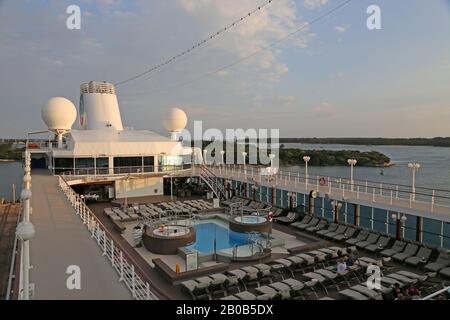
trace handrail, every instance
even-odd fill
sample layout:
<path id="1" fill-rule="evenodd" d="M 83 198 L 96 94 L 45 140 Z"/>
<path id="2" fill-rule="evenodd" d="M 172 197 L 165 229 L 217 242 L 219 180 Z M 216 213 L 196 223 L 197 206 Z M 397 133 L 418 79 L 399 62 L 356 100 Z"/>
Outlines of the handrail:
<path id="1" fill-rule="evenodd" d="M 432 298 L 445 292 L 450 293 L 450 286 L 448 286 L 444 288 L 429 295 L 419 300 L 430 300 Z"/>
<path id="2" fill-rule="evenodd" d="M 14 273 L 16 261 L 17 249 L 19 240 L 16 234 L 15 236 L 14 243 L 12 252 L 11 257 L 10 269 L 8 278 L 7 291 L 6 295 L 5 300 L 10 300 L 11 296 L 12 286 L 13 280 L 17 279 Z M 22 216 L 22 203 L 20 203 L 20 207 L 18 216 L 17 217 L 17 221 L 16 225 L 18 225 Z"/>
<path id="3" fill-rule="evenodd" d="M 163 295 L 159 290 L 143 279 L 146 276 L 144 271 L 125 250 L 122 249 L 120 244 L 116 242 L 109 231 L 102 223 L 92 212 L 82 199 L 68 184 L 63 177 L 59 176 L 59 185 L 79 217 L 91 233 L 91 235 L 97 242 L 101 249 L 103 249 L 103 254 L 110 260 L 113 267 L 120 275 L 120 281 L 124 281 L 127 287 L 132 293 L 133 298 L 141 300 L 158 300 L 158 298 L 151 290 L 157 291 Z"/>

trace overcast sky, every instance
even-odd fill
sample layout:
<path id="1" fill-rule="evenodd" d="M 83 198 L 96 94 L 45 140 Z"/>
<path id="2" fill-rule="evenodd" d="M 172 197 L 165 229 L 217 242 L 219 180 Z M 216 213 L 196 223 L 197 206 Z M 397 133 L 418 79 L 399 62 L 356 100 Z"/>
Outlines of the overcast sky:
<path id="1" fill-rule="evenodd" d="M 125 126 L 162 132 L 162 114 L 167 107 L 179 106 L 187 112 L 189 121 L 204 120 L 203 128 L 279 128 L 281 137 L 375 136 L 386 137 L 450 136 L 450 0 L 354 0 L 347 6 L 292 37 L 232 67 L 198 79 L 202 75 L 234 62 L 277 40 L 339 4 L 344 0 L 273 0 L 272 4 L 240 26 L 229 31 L 203 48 L 155 73 L 117 88 L 123 121 Z M 29 131 L 46 129 L 40 117 L 41 106 L 52 96 L 65 96 L 78 105 L 80 83 L 91 80 L 119 82 L 180 52 L 254 8 L 265 0 L 154 0 L 150 1 L 114 0 L 0 1 L 0 137 L 18 137 Z M 69 30 L 66 26 L 66 9 L 71 3 L 81 7 L 81 30 Z M 367 6 L 377 3 L 381 8 L 381 30 L 367 30 Z"/>

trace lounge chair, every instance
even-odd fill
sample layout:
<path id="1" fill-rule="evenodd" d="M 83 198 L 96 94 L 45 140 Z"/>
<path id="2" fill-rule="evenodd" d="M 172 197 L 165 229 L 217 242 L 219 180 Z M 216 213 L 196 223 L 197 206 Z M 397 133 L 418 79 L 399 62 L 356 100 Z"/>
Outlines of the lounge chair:
<path id="1" fill-rule="evenodd" d="M 450 267 L 445 267 L 447 268 L 444 268 L 439 271 L 439 275 L 444 276 L 442 277 L 450 278 Z"/>
<path id="2" fill-rule="evenodd" d="M 296 272 L 302 270 L 308 263 L 306 260 L 300 257 L 296 256 L 290 256 L 285 258 L 288 260 L 292 262 L 292 264 L 289 268 L 292 272 Z"/>
<path id="3" fill-rule="evenodd" d="M 298 257 L 302 259 L 306 262 L 306 265 L 312 265 L 314 264 L 319 260 L 313 256 L 306 253 L 299 253 L 301 254 L 296 254 L 296 257 Z"/>
<path id="4" fill-rule="evenodd" d="M 182 292 L 183 291 L 191 296 L 194 300 L 207 299 L 211 299 L 211 296 L 208 290 L 209 284 L 210 283 L 204 282 L 200 283 L 196 281 L 192 280 L 188 280 L 181 283 Z"/>
<path id="5" fill-rule="evenodd" d="M 323 235 L 326 239 L 334 239 L 332 238 L 338 235 L 343 234 L 346 232 L 346 231 L 348 227 L 345 225 L 341 225 L 335 230 L 337 231 L 327 233 Z"/>
<path id="6" fill-rule="evenodd" d="M 418 281 L 418 279 L 414 278 L 410 278 L 401 274 L 397 273 L 392 273 L 385 276 L 386 277 L 392 278 L 394 279 L 402 282 L 408 285 L 417 283 Z"/>
<path id="7" fill-rule="evenodd" d="M 378 287 L 374 288 L 373 289 L 373 290 L 381 293 L 382 295 L 387 296 L 391 294 L 393 290 L 393 287 L 389 285 L 390 286 L 384 286 L 380 283 Z M 360 284 L 363 286 L 368 288 L 367 283 L 368 282 L 364 282 Z"/>
<path id="8" fill-rule="evenodd" d="M 323 219 L 321 220 L 320 220 L 318 224 L 314 226 L 307 227 L 307 228 L 303 230 L 305 230 L 309 232 L 316 232 L 320 230 L 323 230 L 328 224 L 327 220 Z"/>
<path id="9" fill-rule="evenodd" d="M 279 222 L 287 224 L 295 221 L 299 217 L 299 213 L 295 212 L 290 212 L 285 216 L 284 216 L 276 218 L 275 219 L 276 222 Z"/>
<path id="10" fill-rule="evenodd" d="M 383 257 L 391 257 L 397 253 L 399 253 L 405 249 L 406 243 L 400 240 L 396 240 L 392 247 L 390 249 L 386 249 L 380 252 Z"/>
<path id="11" fill-rule="evenodd" d="M 213 279 L 213 280 L 210 285 L 209 291 L 214 295 L 220 293 L 228 294 L 231 291 L 235 290 L 239 291 L 239 285 L 238 278 L 233 276 L 224 276 L 226 275 L 220 273 L 216 273 L 209 276 Z"/>
<path id="12" fill-rule="evenodd" d="M 339 257 L 340 255 L 338 250 L 334 250 L 329 248 L 322 248 L 317 250 L 326 254 L 328 259 L 334 259 Z"/>
<path id="13" fill-rule="evenodd" d="M 256 268 L 258 271 L 258 277 L 260 282 L 265 281 L 272 282 L 272 280 L 273 276 L 271 272 L 271 268 L 269 265 L 261 263 L 262 264 L 257 264 L 252 267 Z"/>
<path id="14" fill-rule="evenodd" d="M 244 292 L 237 293 L 233 295 L 227 296 L 223 298 L 220 299 L 222 300 L 256 300 L 256 296 L 252 293 L 247 291 L 242 291 Z"/>
<path id="15" fill-rule="evenodd" d="M 357 229 L 353 227 L 348 227 L 346 231 L 342 234 L 339 234 L 333 237 L 333 240 L 340 241 L 346 240 L 353 237 L 357 231 Z"/>
<path id="16" fill-rule="evenodd" d="M 391 257 L 395 260 L 393 261 L 402 262 L 408 258 L 415 255 L 417 252 L 419 247 L 418 246 L 418 245 L 412 243 L 408 243 L 410 244 L 407 244 L 405 249 L 403 252 L 395 254 Z"/>
<path id="17" fill-rule="evenodd" d="M 269 297 L 269 299 L 273 299 L 277 296 L 278 292 L 278 291 L 273 288 L 266 285 L 258 287 L 256 287 L 255 290 L 258 293 L 262 295 L 265 295 Z"/>
<path id="18" fill-rule="evenodd" d="M 415 256 L 411 257 L 405 259 L 405 263 L 410 265 L 416 267 L 420 264 L 424 264 L 427 263 L 430 258 L 433 251 L 431 248 L 424 247 L 422 246 L 416 254 Z"/>
<path id="19" fill-rule="evenodd" d="M 349 289 L 344 289 L 346 290 L 339 291 L 339 294 L 343 295 L 343 296 L 352 300 L 369 300 L 369 297 L 366 296 L 357 291 Z"/>
<path id="20" fill-rule="evenodd" d="M 274 299 L 279 299 L 283 300 L 288 299 L 291 297 L 290 291 L 291 293 L 291 287 L 285 283 L 281 282 L 276 282 L 269 285 L 269 286 L 275 289 L 277 292 L 276 297 L 275 295 Z"/>
<path id="21" fill-rule="evenodd" d="M 391 238 L 387 236 L 381 236 L 378 240 L 376 244 L 372 244 L 365 247 L 364 250 L 365 250 L 372 253 L 383 250 L 388 246 L 391 240 Z"/>
<path id="22" fill-rule="evenodd" d="M 373 300 L 383 300 L 382 293 L 374 290 L 370 289 L 366 286 L 358 284 L 359 285 L 357 285 L 350 287 L 350 289 L 358 292 L 368 297 Z"/>
<path id="23" fill-rule="evenodd" d="M 425 270 L 435 272 L 437 272 L 446 267 L 450 266 L 450 257 L 448 252 L 447 251 L 441 250 L 441 251 L 438 257 L 435 262 L 429 263 L 428 264 L 424 266 Z"/>
<path id="24" fill-rule="evenodd" d="M 331 224 L 330 224 L 328 228 L 324 230 L 317 231 L 316 234 L 316 235 L 321 236 L 323 236 L 328 233 L 336 231 L 336 230 L 339 226 L 339 224 L 333 223 Z"/>
<path id="25" fill-rule="evenodd" d="M 300 281 L 293 278 L 289 278 L 282 281 L 284 283 L 290 287 L 290 293 L 292 297 L 297 297 L 301 295 L 301 291 L 304 289 L 305 285 L 304 283 Z"/>
<path id="26" fill-rule="evenodd" d="M 309 215 L 307 215 L 300 221 L 294 222 L 290 224 L 291 226 L 296 227 L 300 225 L 306 225 L 313 217 Z"/>
<path id="27" fill-rule="evenodd" d="M 372 244 L 376 244 L 376 243 L 380 236 L 378 233 L 369 233 L 369 235 L 366 240 L 360 241 L 354 244 L 359 249 L 363 249 L 368 246 Z"/>
<path id="28" fill-rule="evenodd" d="M 369 231 L 365 230 L 361 230 L 356 237 L 346 240 L 345 243 L 349 245 L 354 245 L 359 242 L 363 241 L 367 239 L 369 235 Z"/>
<path id="29" fill-rule="evenodd" d="M 314 227 L 318 224 L 320 219 L 315 217 L 314 217 L 306 224 L 301 225 L 297 226 L 297 229 L 302 230 L 306 230 L 307 228 Z"/>
<path id="30" fill-rule="evenodd" d="M 426 281 L 429 277 L 428 275 L 422 275 L 408 271 L 402 270 L 397 272 L 396 273 L 407 277 L 412 279 L 416 279 L 419 281 L 417 282 L 422 282 Z"/>

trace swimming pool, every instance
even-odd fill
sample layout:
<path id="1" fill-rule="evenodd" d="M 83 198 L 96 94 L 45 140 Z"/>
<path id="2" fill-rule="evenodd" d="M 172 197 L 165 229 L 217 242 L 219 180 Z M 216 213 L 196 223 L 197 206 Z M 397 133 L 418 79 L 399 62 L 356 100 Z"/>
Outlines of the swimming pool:
<path id="1" fill-rule="evenodd" d="M 236 246 L 240 246 L 249 244 L 248 236 L 247 234 L 235 232 L 224 227 L 216 223 L 212 222 L 208 222 L 195 225 L 196 233 L 196 242 L 191 245 L 185 247 L 190 250 L 196 250 L 202 253 L 210 253 L 214 252 L 214 239 L 216 239 L 216 251 L 218 251 Z"/>

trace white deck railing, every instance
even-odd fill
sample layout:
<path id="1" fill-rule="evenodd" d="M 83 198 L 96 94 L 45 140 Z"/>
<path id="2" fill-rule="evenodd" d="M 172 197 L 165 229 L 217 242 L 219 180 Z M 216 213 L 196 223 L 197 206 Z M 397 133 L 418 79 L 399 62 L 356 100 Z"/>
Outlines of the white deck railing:
<path id="1" fill-rule="evenodd" d="M 275 187 L 306 191 L 307 192 L 313 189 L 321 193 L 338 194 L 344 198 L 352 198 L 394 205 L 432 212 L 435 212 L 437 207 L 440 206 L 440 212 L 450 213 L 450 190 L 433 189 L 421 187 L 416 187 L 413 193 L 411 186 L 373 181 L 350 180 L 345 178 L 314 175 L 305 175 L 298 172 L 278 171 L 274 174 L 267 175 L 262 168 L 249 165 L 245 166 L 241 165 L 217 165 L 208 167 L 218 176 L 223 177 L 236 178 L 261 185 L 271 185 Z"/>
<path id="2" fill-rule="evenodd" d="M 444 288 L 429 295 L 421 299 L 422 300 L 432 300 L 436 297 L 443 293 L 450 293 L 450 286 L 448 286 Z"/>
<path id="3" fill-rule="evenodd" d="M 123 281 L 128 289 L 130 290 L 133 298 L 139 300 L 158 300 L 158 298 L 151 290 L 150 285 L 147 281 L 143 280 L 144 271 L 139 268 L 138 264 L 133 262 L 131 257 L 122 251 L 118 243 L 116 243 L 105 227 L 92 212 L 77 193 L 73 190 L 61 176 L 59 176 L 59 185 L 65 195 L 79 217 L 86 226 L 91 234 L 91 237 L 95 240 L 105 256 L 120 276 L 119 281 Z"/>

